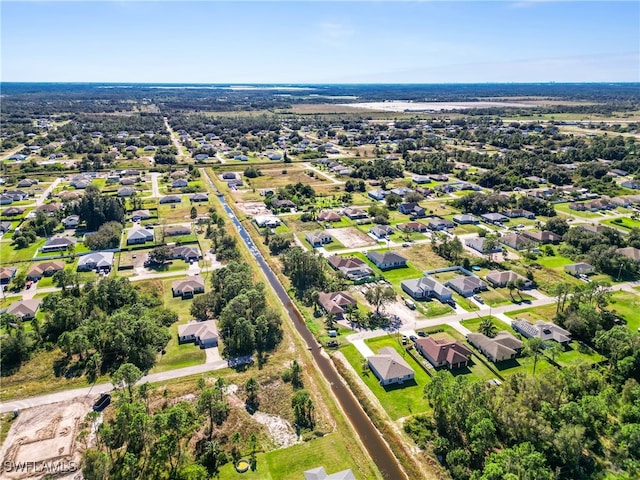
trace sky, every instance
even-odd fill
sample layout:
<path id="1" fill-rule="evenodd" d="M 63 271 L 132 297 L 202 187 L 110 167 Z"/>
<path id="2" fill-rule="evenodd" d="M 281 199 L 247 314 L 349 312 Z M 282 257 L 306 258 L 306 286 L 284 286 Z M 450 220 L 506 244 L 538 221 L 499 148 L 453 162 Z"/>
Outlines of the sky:
<path id="1" fill-rule="evenodd" d="M 619 2 L 531 0 L 497 1 L 341 1 L 182 2 L 172 1 L 8 1 L 0 1 L 0 81 L 37 82 L 223 83 L 228 84 L 265 83 L 472 83 L 495 82 L 640 82 L 640 1 Z"/>

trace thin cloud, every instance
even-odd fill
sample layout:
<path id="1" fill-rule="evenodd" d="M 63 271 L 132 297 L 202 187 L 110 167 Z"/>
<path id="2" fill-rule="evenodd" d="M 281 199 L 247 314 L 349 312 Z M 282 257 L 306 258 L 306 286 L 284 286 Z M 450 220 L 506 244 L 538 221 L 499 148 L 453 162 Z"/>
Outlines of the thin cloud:
<path id="1" fill-rule="evenodd" d="M 341 47 L 346 46 L 351 39 L 356 35 L 356 30 L 347 25 L 340 23 L 326 22 L 318 25 L 319 30 L 317 38 L 322 43 L 328 46 L 337 47 Z"/>

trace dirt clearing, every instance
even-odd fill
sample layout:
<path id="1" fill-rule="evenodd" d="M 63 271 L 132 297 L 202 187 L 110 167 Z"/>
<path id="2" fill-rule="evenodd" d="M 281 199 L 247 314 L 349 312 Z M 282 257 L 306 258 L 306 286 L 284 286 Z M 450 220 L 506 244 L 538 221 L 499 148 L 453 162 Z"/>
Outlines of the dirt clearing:
<path id="1" fill-rule="evenodd" d="M 373 239 L 354 227 L 343 228 L 327 229 L 326 233 L 330 234 L 340 242 L 347 248 L 359 248 L 361 247 L 375 245 L 376 243 Z"/>
<path id="2" fill-rule="evenodd" d="M 80 425 L 91 410 L 94 398 L 83 397 L 74 400 L 23 410 L 14 421 L 0 452 L 1 459 L 0 471 L 2 479 L 39 479 L 49 476 L 59 479 L 68 479 L 83 478 L 80 469 L 81 453 L 86 445 L 77 441 Z"/>

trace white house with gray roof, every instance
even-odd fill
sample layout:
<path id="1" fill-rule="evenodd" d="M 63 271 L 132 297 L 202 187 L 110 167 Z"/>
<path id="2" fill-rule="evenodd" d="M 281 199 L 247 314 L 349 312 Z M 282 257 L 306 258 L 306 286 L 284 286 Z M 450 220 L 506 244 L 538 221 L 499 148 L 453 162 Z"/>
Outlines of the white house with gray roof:
<path id="1" fill-rule="evenodd" d="M 384 347 L 379 350 L 378 354 L 367 358 L 368 364 L 371 370 L 379 380 L 380 385 L 400 384 L 414 379 L 415 372 L 403 358 L 398 353 L 393 347 Z"/>
<path id="2" fill-rule="evenodd" d="M 432 277 L 422 277 L 417 279 L 405 280 L 401 282 L 401 289 L 415 299 L 436 298 L 442 302 L 445 302 L 451 300 L 453 292 L 445 286 Z"/>

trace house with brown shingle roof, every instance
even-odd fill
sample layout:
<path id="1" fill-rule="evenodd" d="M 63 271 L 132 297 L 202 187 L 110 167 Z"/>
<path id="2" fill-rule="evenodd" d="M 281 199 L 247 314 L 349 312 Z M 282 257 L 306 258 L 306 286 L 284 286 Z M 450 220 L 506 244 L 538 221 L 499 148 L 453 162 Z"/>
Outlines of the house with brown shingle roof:
<path id="1" fill-rule="evenodd" d="M 353 305 L 357 305 L 357 301 L 351 295 L 344 291 L 339 292 L 332 292 L 328 293 L 322 292 L 319 294 L 318 301 L 319 305 L 323 308 L 325 312 L 334 314 L 337 320 L 343 319 L 345 313 L 349 306 Z"/>
<path id="2" fill-rule="evenodd" d="M 26 279 L 36 281 L 45 276 L 52 276 L 56 272 L 64 269 L 64 263 L 60 261 L 51 261 L 47 262 L 44 262 L 34 265 L 28 270 Z"/>
<path id="3" fill-rule="evenodd" d="M 0 284 L 4 285 L 9 283 L 15 275 L 17 271 L 17 267 L 0 267 Z"/>
<path id="4" fill-rule="evenodd" d="M 519 234 L 515 233 L 509 233 L 499 238 L 500 242 L 516 250 L 520 250 L 532 245 L 532 241 Z"/>
<path id="5" fill-rule="evenodd" d="M 522 232 L 522 236 L 538 243 L 545 244 L 551 243 L 555 244 L 560 242 L 563 238 L 561 236 L 553 232 L 549 231 L 531 231 L 525 230 Z"/>
<path id="6" fill-rule="evenodd" d="M 376 376 L 379 380 L 380 385 L 401 384 L 406 381 L 414 380 L 415 372 L 403 358 L 398 353 L 393 347 L 384 347 L 379 350 L 378 354 L 367 358 L 367 361 L 370 369 Z"/>
<path id="7" fill-rule="evenodd" d="M 499 331 L 494 338 L 488 337 L 481 333 L 469 333 L 466 339 L 490 360 L 495 363 L 501 361 L 513 359 L 523 350 L 523 342 L 507 331 Z"/>
<path id="8" fill-rule="evenodd" d="M 401 231 L 408 232 L 408 231 L 415 232 L 426 232 L 429 228 L 424 224 L 417 221 L 413 221 L 404 223 L 397 225 L 396 228 Z"/>
<path id="9" fill-rule="evenodd" d="M 624 248 L 620 248 L 616 250 L 616 253 L 618 253 L 636 262 L 640 262 L 640 249 L 633 247 L 626 247 Z"/>
<path id="10" fill-rule="evenodd" d="M 352 280 L 367 277 L 372 275 L 372 270 L 363 260 L 353 257 L 341 257 L 337 255 L 333 255 L 328 258 L 329 264 L 332 268 L 341 272 L 348 278 Z"/>
<path id="11" fill-rule="evenodd" d="M 506 271 L 502 271 L 494 270 L 489 273 L 485 278 L 494 288 L 504 287 L 510 282 L 516 282 L 521 279 L 524 283 L 524 288 L 530 288 L 533 286 L 533 282 L 519 274 L 510 270 Z"/>
<path id="12" fill-rule="evenodd" d="M 324 212 L 320 212 L 317 216 L 317 220 L 323 222 L 339 222 L 341 219 L 340 214 L 339 216 L 336 212 L 330 211 L 322 211 Z"/>
<path id="13" fill-rule="evenodd" d="M 6 313 L 12 315 L 19 316 L 22 320 L 26 320 L 34 318 L 39 308 L 42 299 L 34 298 L 36 299 L 22 299 L 13 303 L 6 309 Z"/>
<path id="14" fill-rule="evenodd" d="M 449 369 L 461 368 L 467 366 L 472 351 L 457 340 L 447 339 L 442 338 L 436 339 L 432 336 L 418 339 L 415 343 L 416 348 L 430 363 L 436 367 L 440 367 L 445 366 Z"/>

